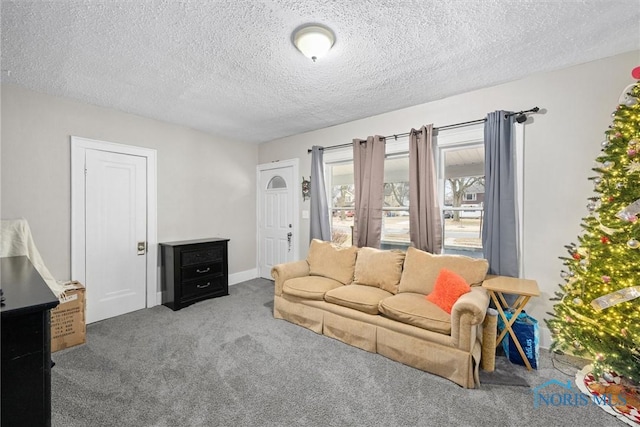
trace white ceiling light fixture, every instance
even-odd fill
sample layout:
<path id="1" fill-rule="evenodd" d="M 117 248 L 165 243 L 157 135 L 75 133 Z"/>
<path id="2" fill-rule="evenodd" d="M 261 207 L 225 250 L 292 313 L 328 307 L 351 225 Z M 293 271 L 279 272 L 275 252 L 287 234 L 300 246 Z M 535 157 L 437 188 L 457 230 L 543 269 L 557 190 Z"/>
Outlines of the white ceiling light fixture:
<path id="1" fill-rule="evenodd" d="M 323 56 L 331 49 L 335 41 L 335 35 L 330 29 L 316 24 L 306 24 L 295 30 L 293 34 L 293 43 L 303 54 L 314 61 Z"/>

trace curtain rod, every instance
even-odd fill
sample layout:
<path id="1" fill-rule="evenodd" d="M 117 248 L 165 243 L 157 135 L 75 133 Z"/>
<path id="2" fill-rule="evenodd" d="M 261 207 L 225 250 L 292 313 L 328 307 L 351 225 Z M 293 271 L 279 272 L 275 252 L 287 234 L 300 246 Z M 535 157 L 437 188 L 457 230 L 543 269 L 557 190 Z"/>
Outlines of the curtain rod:
<path id="1" fill-rule="evenodd" d="M 457 123 L 433 128 L 434 131 L 443 130 L 461 127 L 469 126 L 475 124 L 486 122 L 486 118 Z M 539 107 L 534 107 L 528 110 L 524 110 L 517 112 L 511 112 L 506 114 L 505 118 L 515 115 L 522 115 L 526 113 L 534 112 L 534 113 L 539 111 Z M 346 143 L 337 145 L 325 147 L 319 147 L 323 150 L 329 150 L 341 148 L 349 147 L 353 145 L 352 143 Z M 412 132 L 405 132 L 407 133 L 396 134 L 383 137 L 386 139 L 390 139 L 392 138 L 397 140 L 397 138 L 409 136 Z M 312 150 L 308 148 L 308 153 L 312 153 Z"/>

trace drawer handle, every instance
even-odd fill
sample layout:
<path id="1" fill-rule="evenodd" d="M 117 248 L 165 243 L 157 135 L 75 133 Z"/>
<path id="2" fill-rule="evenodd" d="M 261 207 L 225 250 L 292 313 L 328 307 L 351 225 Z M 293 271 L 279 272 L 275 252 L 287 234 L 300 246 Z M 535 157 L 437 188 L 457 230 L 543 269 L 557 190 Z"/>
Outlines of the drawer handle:
<path id="1" fill-rule="evenodd" d="M 209 272 L 210 271 L 210 267 L 208 267 L 208 268 L 204 270 L 196 269 L 196 273 L 200 273 L 200 274 Z"/>
<path id="2" fill-rule="evenodd" d="M 209 287 L 211 284 L 211 282 L 207 282 L 206 284 L 197 284 L 197 288 L 201 289 Z"/>

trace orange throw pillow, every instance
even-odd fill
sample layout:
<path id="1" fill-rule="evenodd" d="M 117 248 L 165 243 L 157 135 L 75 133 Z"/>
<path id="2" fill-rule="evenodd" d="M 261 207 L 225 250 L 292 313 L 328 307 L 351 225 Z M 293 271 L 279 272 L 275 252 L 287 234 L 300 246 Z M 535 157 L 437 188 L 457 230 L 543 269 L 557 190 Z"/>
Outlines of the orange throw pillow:
<path id="1" fill-rule="evenodd" d="M 446 269 L 441 269 L 435 283 L 433 291 L 429 295 L 425 296 L 427 300 L 437 305 L 445 311 L 450 314 L 453 306 L 460 296 L 471 291 L 469 284 L 462 277 L 451 271 Z"/>

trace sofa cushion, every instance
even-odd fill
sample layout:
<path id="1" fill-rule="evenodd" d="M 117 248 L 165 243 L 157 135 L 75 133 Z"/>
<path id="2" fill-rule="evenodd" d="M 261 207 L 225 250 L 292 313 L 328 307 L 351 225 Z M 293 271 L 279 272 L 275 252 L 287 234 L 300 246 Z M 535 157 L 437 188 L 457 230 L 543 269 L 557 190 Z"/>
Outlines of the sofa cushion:
<path id="1" fill-rule="evenodd" d="M 445 311 L 450 314 L 453 306 L 460 296 L 471 291 L 469 284 L 462 277 L 451 271 L 446 269 L 442 269 L 436 280 L 433 291 L 425 297 L 427 300 L 437 305 Z"/>
<path id="2" fill-rule="evenodd" d="M 306 276 L 304 277 L 294 278 L 286 281 L 283 286 L 283 293 L 294 296 L 306 299 L 319 300 L 323 300 L 325 293 L 330 290 L 343 286 L 343 284 L 335 280 L 319 276 Z"/>
<path id="3" fill-rule="evenodd" d="M 393 294 L 398 293 L 398 287 L 402 273 L 403 264 L 405 256 L 404 252 L 395 250 L 382 250 L 368 247 L 364 247 L 359 249 L 355 265 L 355 274 L 354 283 L 361 285 L 377 287 Z"/>
<path id="4" fill-rule="evenodd" d="M 486 275 L 488 268 L 488 261 L 484 259 L 480 259 L 472 258 L 460 255 L 434 255 L 409 246 L 406 254 L 403 271 L 398 290 L 399 293 L 405 292 L 418 293 L 426 295 L 432 292 L 436 280 L 439 274 L 441 269 L 445 268 L 456 273 L 464 279 L 467 283 L 471 285 L 482 282 Z"/>
<path id="5" fill-rule="evenodd" d="M 423 294 L 417 293 L 403 292 L 380 301 L 379 308 L 380 313 L 394 320 L 439 333 L 451 334 L 451 316 L 435 304 L 427 300 Z"/>
<path id="6" fill-rule="evenodd" d="M 391 293 L 381 289 L 369 286 L 353 284 L 333 289 L 327 292 L 324 297 L 325 301 L 335 304 L 350 308 L 366 313 L 375 315 L 379 313 L 378 308 L 380 301 L 393 295 Z"/>
<path id="7" fill-rule="evenodd" d="M 309 263 L 310 275 L 316 276 L 320 276 L 332 279 L 346 285 L 352 283 L 354 275 L 354 269 L 358 247 L 338 248 L 334 246 L 329 242 L 313 239 L 311 242 L 307 258 L 307 262 Z"/>

